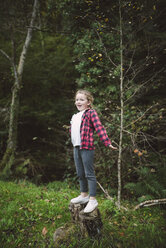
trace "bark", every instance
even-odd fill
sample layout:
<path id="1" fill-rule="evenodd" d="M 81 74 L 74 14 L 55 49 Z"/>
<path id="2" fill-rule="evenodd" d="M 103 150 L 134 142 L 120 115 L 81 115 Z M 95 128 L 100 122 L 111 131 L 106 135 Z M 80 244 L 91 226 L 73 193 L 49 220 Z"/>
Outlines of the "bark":
<path id="1" fill-rule="evenodd" d="M 12 99 L 10 109 L 9 130 L 7 146 L 6 150 L 1 163 L 0 169 L 3 170 L 3 174 L 8 175 L 6 174 L 10 174 L 11 170 L 11 167 L 14 161 L 15 153 L 17 145 L 17 137 L 18 119 L 19 107 L 20 103 L 19 100 L 20 92 L 22 85 L 22 77 L 27 51 L 29 47 L 32 36 L 32 33 L 36 16 L 37 12 L 38 0 L 34 0 L 33 10 L 32 11 L 32 15 L 30 23 L 30 27 L 28 29 L 27 34 L 20 57 L 19 61 L 18 66 L 15 65 L 14 58 L 9 60 L 11 62 L 14 72 L 14 76 L 15 80 L 14 85 L 12 89 Z"/>
<path id="2" fill-rule="evenodd" d="M 120 63 L 120 103 L 121 107 L 120 120 L 120 135 L 119 146 L 118 163 L 118 207 L 120 210 L 121 202 L 121 170 L 122 154 L 122 150 L 123 132 L 123 126 L 124 110 L 123 93 L 123 39 L 122 24 L 121 7 L 121 1 L 119 0 L 119 10 L 120 28 Z"/>

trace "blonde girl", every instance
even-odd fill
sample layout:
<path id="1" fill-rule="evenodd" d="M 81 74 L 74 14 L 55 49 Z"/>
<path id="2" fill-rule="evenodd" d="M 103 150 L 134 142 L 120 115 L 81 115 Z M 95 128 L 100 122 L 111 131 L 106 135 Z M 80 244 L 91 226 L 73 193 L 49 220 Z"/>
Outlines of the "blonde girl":
<path id="1" fill-rule="evenodd" d="M 117 148 L 112 145 L 110 139 L 109 139 L 105 129 L 102 125 L 97 113 L 92 107 L 93 97 L 89 91 L 85 90 L 77 90 L 75 97 L 75 104 L 79 112 L 73 115 L 71 121 L 71 139 L 74 149 L 74 158 L 76 169 L 77 175 L 79 179 L 80 187 L 80 195 L 77 197 L 72 199 L 70 202 L 74 204 L 78 203 L 83 204 L 87 203 L 83 213 L 88 213 L 93 211 L 98 205 L 96 198 L 96 190 L 97 186 L 96 179 L 93 162 L 94 160 L 94 141 L 93 134 L 95 130 L 100 139 L 106 147 L 116 150 Z"/>

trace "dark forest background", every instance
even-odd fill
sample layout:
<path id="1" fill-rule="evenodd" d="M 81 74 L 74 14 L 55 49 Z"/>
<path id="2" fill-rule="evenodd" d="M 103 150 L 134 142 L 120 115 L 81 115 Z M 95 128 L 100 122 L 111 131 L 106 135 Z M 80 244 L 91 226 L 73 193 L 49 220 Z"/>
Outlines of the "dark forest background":
<path id="1" fill-rule="evenodd" d="M 166 118 L 165 56 L 166 52 L 165 13 L 165 0 L 132 1 L 72 0 L 40 0 L 31 41 L 25 61 L 20 94 L 17 140 L 17 148 L 15 152 L 15 158 L 9 171 L 1 177 L 16 179 L 24 178 L 37 183 L 59 180 L 67 180 L 74 183 L 76 177 L 72 154 L 72 148 L 68 128 L 72 114 L 76 112 L 74 104 L 74 93 L 79 88 L 84 88 L 91 91 L 95 100 L 94 105 L 108 134 L 114 145 L 119 145 L 119 140 L 121 109 L 121 97 L 120 92 L 121 68 L 123 72 L 123 103 L 124 101 L 122 156 L 122 191 L 123 197 L 137 197 L 140 201 L 155 198 L 166 198 Z M 14 73 L 10 61 L 4 56 L 3 51 L 17 64 L 18 63 L 29 25 L 32 11 L 33 0 L 11 1 L 7 0 L 0 3 L 0 94 L 0 159 L 3 160 L 7 145 L 9 129 L 9 120 L 14 80 Z M 117 163 L 118 153 L 111 151 L 103 146 L 96 136 L 96 157 L 95 162 L 97 180 L 114 195 L 117 191 Z M 120 30 L 123 43 L 120 47 Z M 3 165 L 0 172 L 4 171 L 5 166 Z M 119 13 L 119 6 L 121 10 L 121 17 Z"/>

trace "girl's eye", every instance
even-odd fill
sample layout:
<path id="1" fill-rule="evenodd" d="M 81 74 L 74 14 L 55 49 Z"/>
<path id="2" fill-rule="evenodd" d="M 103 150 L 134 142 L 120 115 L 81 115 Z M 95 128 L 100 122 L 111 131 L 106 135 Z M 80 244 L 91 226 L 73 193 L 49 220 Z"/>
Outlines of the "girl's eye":
<path id="1" fill-rule="evenodd" d="M 84 99 L 76 99 L 76 101 L 84 101 Z"/>

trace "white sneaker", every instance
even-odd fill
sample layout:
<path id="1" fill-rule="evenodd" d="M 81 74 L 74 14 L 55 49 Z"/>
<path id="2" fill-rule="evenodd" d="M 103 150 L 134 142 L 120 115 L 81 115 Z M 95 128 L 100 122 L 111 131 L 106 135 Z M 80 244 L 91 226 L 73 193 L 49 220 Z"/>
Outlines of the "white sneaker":
<path id="1" fill-rule="evenodd" d="M 87 205 L 84 210 L 84 213 L 89 213 L 93 211 L 98 205 L 98 204 L 97 200 L 89 200 L 88 204 Z"/>
<path id="2" fill-rule="evenodd" d="M 78 197 L 71 199 L 71 203 L 76 204 L 84 204 L 88 202 L 89 200 L 89 196 L 85 197 L 84 197 L 80 195 Z"/>

